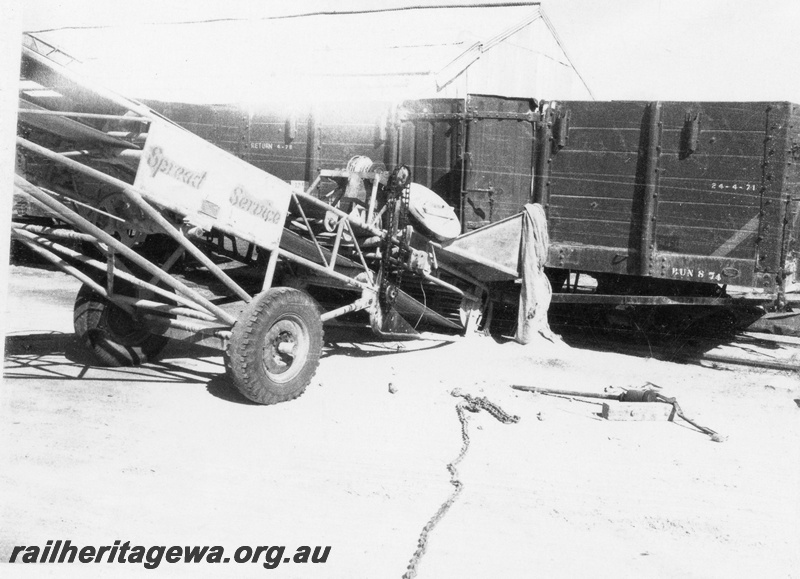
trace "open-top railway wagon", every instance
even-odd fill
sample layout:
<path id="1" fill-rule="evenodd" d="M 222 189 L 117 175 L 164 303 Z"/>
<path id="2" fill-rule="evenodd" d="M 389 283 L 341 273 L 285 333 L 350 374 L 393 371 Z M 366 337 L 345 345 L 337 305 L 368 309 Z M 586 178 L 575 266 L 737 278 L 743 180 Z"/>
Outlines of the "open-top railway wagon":
<path id="1" fill-rule="evenodd" d="M 784 310 L 797 300 L 800 225 L 799 212 L 800 115 L 797 105 L 783 102 L 718 103 L 700 102 L 558 102 L 471 94 L 467 99 L 434 99 L 407 101 L 396 107 L 368 106 L 368 112 L 327 110 L 247 113 L 235 108 L 157 103 L 186 127 L 212 140 L 224 137 L 223 147 L 287 180 L 308 184 L 320 171 L 331 168 L 336 154 L 369 156 L 389 166 L 405 163 L 411 170 L 413 180 L 435 191 L 455 210 L 465 235 L 515 215 L 526 203 L 537 202 L 546 208 L 551 243 L 547 263 L 557 304 L 651 309 L 659 317 L 673 318 L 676 310 L 726 318 L 732 325 L 745 325 L 766 311 Z"/>

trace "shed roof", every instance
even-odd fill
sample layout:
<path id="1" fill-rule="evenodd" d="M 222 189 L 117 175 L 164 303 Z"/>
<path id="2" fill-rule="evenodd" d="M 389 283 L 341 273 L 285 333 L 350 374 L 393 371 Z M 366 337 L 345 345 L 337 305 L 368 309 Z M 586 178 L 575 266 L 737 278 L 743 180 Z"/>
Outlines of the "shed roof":
<path id="1" fill-rule="evenodd" d="M 96 75 L 121 92 L 138 98 L 207 103 L 376 99 L 395 99 L 451 96 L 469 87 L 455 88 L 453 82 L 462 77 L 479 60 L 500 45 L 516 42 L 525 53 L 522 58 L 556 63 L 555 75 L 570 78 L 583 94 L 563 95 L 578 98 L 588 94 L 538 2 L 508 2 L 500 4 L 447 5 L 316 13 L 291 17 L 281 16 L 175 23 L 156 23 L 59 29 L 39 32 L 35 35 L 78 56 Z M 525 96 L 546 97 L 547 86 L 538 81 Z"/>

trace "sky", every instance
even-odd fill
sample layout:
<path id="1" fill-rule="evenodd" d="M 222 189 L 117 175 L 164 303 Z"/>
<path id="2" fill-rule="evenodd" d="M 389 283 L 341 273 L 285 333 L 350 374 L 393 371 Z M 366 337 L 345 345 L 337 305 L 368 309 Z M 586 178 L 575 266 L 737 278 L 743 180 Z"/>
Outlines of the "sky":
<path id="1" fill-rule="evenodd" d="M 576 67 L 598 100 L 788 100 L 800 103 L 800 75 L 794 73 L 796 31 L 800 30 L 800 3 L 796 0 L 763 0 L 759 2 L 727 0 L 542 0 L 541 5 L 553 24 Z M 192 53 L 219 44 L 219 58 L 233 58 L 215 36 L 225 25 L 203 25 L 208 34 L 198 38 L 197 25 L 163 27 L 152 23 L 222 18 L 249 18 L 321 10 L 340 10 L 408 5 L 452 3 L 457 0 L 386 0 L 379 3 L 362 0 L 295 0 L 291 1 L 219 0 L 139 0 L 135 2 L 114 0 L 25 0 L 22 4 L 22 29 L 28 31 L 75 26 L 112 26 L 125 41 L 118 45 L 104 47 L 91 38 L 101 38 L 87 29 L 45 34 L 89 64 L 99 65 L 96 76 L 119 74 L 110 62 L 103 62 L 102 55 L 113 49 L 139 51 L 145 56 L 139 76 L 147 70 L 147 63 L 159 41 L 170 47 L 165 59 L 189 58 Z M 298 51 L 303 50 L 303 34 L 294 34 L 285 41 Z M 547 100 L 548 95 L 530 95 Z M 154 95 L 130 94 L 137 97 Z"/>

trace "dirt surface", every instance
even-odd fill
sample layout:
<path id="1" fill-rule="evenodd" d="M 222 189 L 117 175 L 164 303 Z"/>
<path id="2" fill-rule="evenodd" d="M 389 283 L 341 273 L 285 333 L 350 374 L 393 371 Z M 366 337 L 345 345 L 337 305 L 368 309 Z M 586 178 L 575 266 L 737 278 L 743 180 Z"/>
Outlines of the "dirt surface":
<path id="1" fill-rule="evenodd" d="M 455 459 L 463 444 L 453 389 L 488 398 L 520 421 L 504 425 L 484 411 L 467 414 L 470 446 L 457 471 L 464 490 L 431 533 L 417 572 L 420 578 L 549 577 L 800 577 L 798 553 L 800 542 L 800 382 L 797 374 L 746 369 L 722 370 L 584 350 L 544 342 L 524 347 L 479 336 L 455 342 L 378 343 L 367 333 L 354 336 L 330 332 L 320 369 L 302 398 L 269 408 L 248 404 L 228 387 L 221 358 L 212 351 L 171 345 L 158 361 L 136 369 L 94 368 L 72 336 L 72 304 L 79 284 L 63 274 L 12 266 L 5 331 L 7 336 L 1 409 L 0 560 L 7 560 L 14 545 L 44 545 L 47 540 L 68 539 L 79 545 L 110 545 L 117 539 L 140 545 L 223 545 L 228 553 L 243 545 L 331 546 L 326 564 L 282 564 L 269 572 L 259 564 L 167 564 L 149 571 L 136 564 L 8 565 L 0 573 L 4 576 L 123 576 L 140 573 L 168 576 L 401 577 L 414 551 L 422 528 L 453 491 L 446 465 Z M 719 444 L 681 421 L 607 421 L 598 416 L 601 404 L 515 391 L 511 384 L 602 392 L 609 387 L 637 387 L 650 383 L 678 399 L 686 414 L 728 438 Z"/>

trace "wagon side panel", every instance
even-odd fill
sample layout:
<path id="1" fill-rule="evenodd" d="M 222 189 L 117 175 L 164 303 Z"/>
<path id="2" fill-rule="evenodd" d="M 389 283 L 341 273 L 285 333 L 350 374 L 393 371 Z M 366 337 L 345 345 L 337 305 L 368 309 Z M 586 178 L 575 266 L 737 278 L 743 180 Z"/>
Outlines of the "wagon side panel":
<path id="1" fill-rule="evenodd" d="M 657 251 L 652 267 L 652 275 L 689 281 L 721 283 L 772 289 L 778 264 L 780 229 L 775 227 L 778 218 L 775 201 L 780 195 L 782 177 L 781 162 L 769 142 L 785 129 L 780 118 L 786 116 L 782 107 L 766 103 L 666 103 L 662 115 L 662 147 L 659 163 L 659 190 L 654 243 Z"/>
<path id="2" fill-rule="evenodd" d="M 558 117 L 569 119 L 568 130 L 554 136 L 540 176 L 553 245 L 549 259 L 550 266 L 588 271 L 638 275 L 704 283 L 730 284 L 774 290 L 786 244 L 783 223 L 787 203 L 780 204 L 786 179 L 786 136 L 790 106 L 784 103 L 570 102 L 555 105 Z"/>
<path id="3" fill-rule="evenodd" d="M 549 157 L 540 163 L 543 194 L 540 199 L 547 211 L 550 236 L 552 244 L 549 260 L 550 266 L 601 272 L 633 274 L 638 272 L 637 253 L 641 236 L 643 160 L 640 150 L 647 135 L 648 104 L 641 102 L 569 102 L 552 106 L 560 117 L 569 119 L 568 132 L 563 133 L 561 142 L 541 151 Z M 544 125 L 541 130 L 550 130 Z"/>
<path id="4" fill-rule="evenodd" d="M 308 111 L 304 109 L 277 106 L 268 110 L 257 110 L 247 117 L 247 129 L 245 137 L 246 153 L 245 160 L 258 167 L 286 181 L 299 184 L 302 189 L 307 175 L 309 130 L 311 125 Z"/>
<path id="5" fill-rule="evenodd" d="M 247 115 L 242 109 L 228 105 L 215 105 L 154 101 L 146 101 L 146 104 L 172 121 L 205 140 L 209 141 L 225 151 L 241 157 L 246 153 Z"/>

